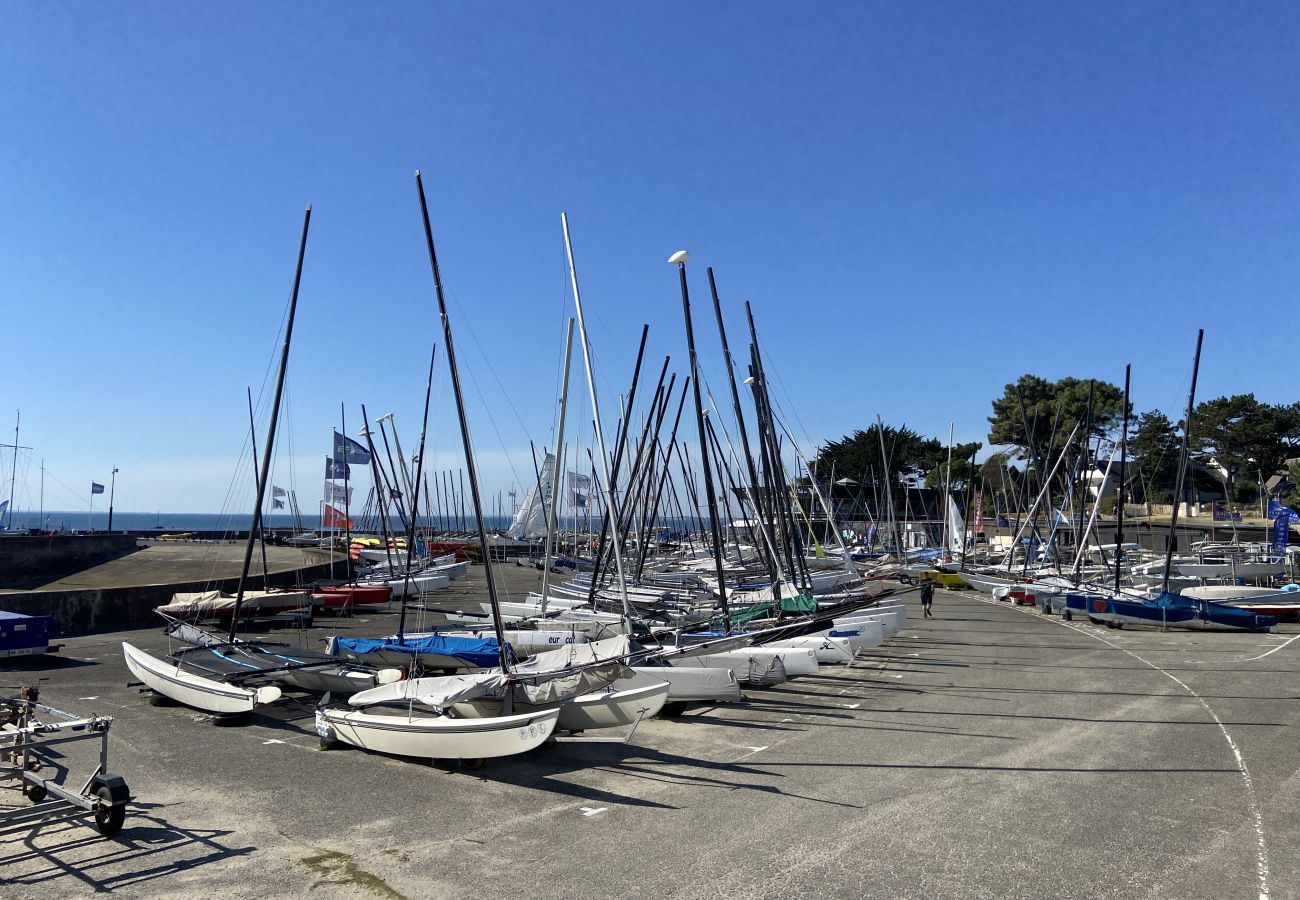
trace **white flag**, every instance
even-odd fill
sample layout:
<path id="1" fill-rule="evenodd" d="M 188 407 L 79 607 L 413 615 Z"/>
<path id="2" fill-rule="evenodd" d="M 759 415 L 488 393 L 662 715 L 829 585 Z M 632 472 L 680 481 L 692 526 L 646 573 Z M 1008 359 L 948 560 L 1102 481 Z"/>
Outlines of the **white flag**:
<path id="1" fill-rule="evenodd" d="M 573 472 L 567 472 L 568 503 L 573 506 L 585 509 L 590 493 L 591 481 L 590 477 Z"/>

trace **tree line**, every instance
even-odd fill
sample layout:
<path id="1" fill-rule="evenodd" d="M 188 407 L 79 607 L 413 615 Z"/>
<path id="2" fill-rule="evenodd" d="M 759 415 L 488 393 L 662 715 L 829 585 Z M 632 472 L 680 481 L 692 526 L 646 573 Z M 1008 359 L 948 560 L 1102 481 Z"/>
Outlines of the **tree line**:
<path id="1" fill-rule="evenodd" d="M 1174 421 L 1158 409 L 1137 413 L 1117 385 L 1102 380 L 1067 377 L 1052 381 L 1030 373 L 1005 386 L 1003 394 L 991 402 L 988 444 L 1014 447 L 991 455 L 979 465 L 972 464 L 981 442 L 955 444 L 952 450 L 951 484 L 954 491 L 963 491 L 972 475 L 985 487 L 986 511 L 994 509 L 993 496 L 1004 497 L 998 508 L 1023 507 L 1031 481 L 1039 486 L 1063 453 L 1067 456 L 1052 479 L 1063 493 L 1067 480 L 1087 462 L 1104 465 L 1128 421 L 1126 492 L 1134 501 L 1172 502 L 1181 448 L 1183 420 Z M 1259 502 L 1260 482 L 1288 471 L 1287 461 L 1300 456 L 1300 402 L 1278 405 L 1261 402 L 1251 393 L 1204 400 L 1193 408 L 1189 456 L 1211 470 L 1221 470 L 1221 477 L 1189 469 L 1188 483 L 1218 488 L 1236 502 Z M 854 485 L 869 485 L 879 492 L 884 481 L 941 488 L 947 475 L 948 447 L 938 437 L 926 437 L 905 426 L 873 425 L 820 446 L 810 469 L 822 480 L 847 478 Z M 1291 464 L 1291 483 L 1300 485 L 1300 464 Z M 1282 498 L 1293 507 L 1300 500 L 1300 489 Z"/>

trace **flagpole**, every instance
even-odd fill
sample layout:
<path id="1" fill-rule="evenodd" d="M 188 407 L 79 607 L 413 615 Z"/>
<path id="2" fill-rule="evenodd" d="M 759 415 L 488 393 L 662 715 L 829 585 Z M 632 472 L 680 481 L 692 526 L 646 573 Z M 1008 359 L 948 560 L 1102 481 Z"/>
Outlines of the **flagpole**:
<path id="1" fill-rule="evenodd" d="M 349 564 L 351 559 L 351 539 L 350 496 L 349 486 L 350 478 L 350 466 L 347 462 L 347 455 L 346 417 L 344 404 L 340 403 L 341 423 L 344 439 L 344 458 L 345 462 L 344 477 L 344 499 L 345 537 L 349 554 Z M 349 580 L 352 580 L 351 566 L 349 565 Z M 337 499 L 331 496 L 331 500 Z"/>
<path id="2" fill-rule="evenodd" d="M 112 527 L 115 487 L 115 477 L 119 470 L 116 466 L 113 466 L 111 474 L 110 499 L 108 518 L 108 532 L 112 534 Z"/>

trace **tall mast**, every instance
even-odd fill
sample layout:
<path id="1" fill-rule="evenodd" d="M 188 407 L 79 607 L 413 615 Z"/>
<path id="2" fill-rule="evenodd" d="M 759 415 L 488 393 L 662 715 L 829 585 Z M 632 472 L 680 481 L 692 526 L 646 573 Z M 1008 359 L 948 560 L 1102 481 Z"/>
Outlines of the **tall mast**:
<path id="1" fill-rule="evenodd" d="M 718 511 L 707 436 L 704 420 L 697 356 L 695 347 L 686 272 L 686 264 L 690 255 L 685 251 L 678 251 L 669 258 L 669 264 L 677 265 L 689 358 L 688 362 L 696 414 L 702 468 L 709 514 L 716 575 L 718 582 L 719 600 L 724 622 L 724 631 L 730 632 L 730 620 L 724 571 L 722 540 L 718 520 Z"/>
<path id="2" fill-rule="evenodd" d="M 416 538 L 421 479 L 426 443 L 427 425 L 436 352 L 436 343 L 431 350 L 430 361 L 419 446 L 413 485 L 409 487 L 410 516 L 406 546 L 406 562 L 403 586 L 403 601 L 399 618 L 398 641 L 403 638 L 407 605 L 404 599 L 409 595 L 411 575 L 416 551 Z M 386 517 L 386 505 L 381 507 Z M 394 426 L 394 438 L 396 442 L 397 434 Z M 491 564 L 489 559 L 484 565 Z M 401 452 L 399 443 L 399 459 Z"/>
<path id="3" fill-rule="evenodd" d="M 21 420 L 21 411 L 17 409 L 16 414 L 15 435 L 11 471 L 11 485 L 9 495 L 9 504 L 7 508 L 6 529 L 11 528 L 13 519 L 15 505 L 14 494 L 16 483 L 16 465 L 19 446 L 19 428 Z"/>
<path id="4" fill-rule="evenodd" d="M 603 437 L 603 428 L 599 410 L 588 338 L 581 305 L 580 292 L 566 213 L 562 212 L 561 219 L 571 283 L 574 293 L 576 316 L 583 353 L 585 373 L 587 378 L 594 421 L 594 431 L 597 443 L 597 454 L 600 460 L 600 471 L 607 497 L 606 522 L 612 523 L 616 531 L 619 517 L 615 483 L 611 480 L 609 458 L 606 452 Z M 614 553 L 620 596 L 628 634 L 632 632 L 632 615 L 627 592 L 620 539 L 616 533 Z M 642 332 L 641 350 L 638 355 L 638 374 L 648 325 Z M 596 579 L 593 571 L 592 591 L 594 596 Z M 625 415 L 624 425 L 629 419 Z M 620 441 L 620 460 L 622 445 Z"/>
<path id="5" fill-rule="evenodd" d="M 953 536 L 949 534 L 950 524 L 950 517 L 948 513 L 948 505 L 951 494 L 951 471 L 953 444 L 954 424 L 950 422 L 947 459 L 944 482 L 943 497 L 940 514 L 943 519 L 944 548 L 943 552 L 950 555 Z M 964 535 L 962 539 L 964 548 Z"/>
<path id="6" fill-rule="evenodd" d="M 548 600 L 549 578 L 557 510 L 561 468 L 565 447 L 564 440 L 574 324 L 574 318 L 568 318 L 567 323 L 562 381 L 556 439 L 556 452 L 552 476 L 552 500 L 547 515 L 545 538 L 541 609 L 541 614 L 545 616 Z"/>
<path id="7" fill-rule="evenodd" d="M 1124 402 L 1122 409 L 1121 458 L 1120 480 L 1118 493 L 1117 514 L 1115 574 L 1115 591 L 1119 592 L 1120 586 L 1123 551 L 1123 530 L 1126 498 L 1127 468 L 1127 446 L 1129 411 L 1130 383 L 1131 364 L 1126 366 L 1125 373 Z"/>
<path id="8" fill-rule="evenodd" d="M 261 511 L 269 478 L 269 474 L 285 379 L 310 221 L 312 208 L 309 203 L 305 210 L 299 249 L 293 282 L 282 350 L 260 476 L 257 480 L 257 488 L 253 514 L 237 589 L 235 607 L 232 615 L 229 633 L 229 641 L 234 642 L 245 592 L 245 584 L 251 563 L 255 539 L 261 527 Z"/>
<path id="9" fill-rule="evenodd" d="M 767 566 L 774 584 L 779 583 L 780 578 L 775 557 L 771 550 L 773 543 L 770 523 L 760 500 L 759 478 L 749 443 L 747 427 L 735 378 L 734 366 L 730 351 L 712 267 L 708 267 L 707 271 L 711 294 L 723 352 L 738 429 L 750 485 L 752 489 L 750 493 L 754 508 L 754 514 L 764 535 L 768 552 Z"/>
<path id="10" fill-rule="evenodd" d="M 1198 328 L 1198 333 L 1182 439 L 1179 468 L 1177 477 L 1162 581 L 1162 594 L 1168 593 L 1168 589 L 1173 555 L 1176 550 L 1176 529 L 1188 465 L 1189 442 L 1194 402 L 1204 330 Z"/>
<path id="11" fill-rule="evenodd" d="M 509 669 L 509 650 L 504 636 L 489 546 L 484 523 L 472 442 L 458 372 L 454 343 L 439 270 L 421 174 L 417 169 L 415 176 L 428 252 L 443 331 L 450 374 L 458 415 L 477 524 L 480 550 L 484 565 L 486 583 L 498 645 L 500 663 L 503 673 Z"/>

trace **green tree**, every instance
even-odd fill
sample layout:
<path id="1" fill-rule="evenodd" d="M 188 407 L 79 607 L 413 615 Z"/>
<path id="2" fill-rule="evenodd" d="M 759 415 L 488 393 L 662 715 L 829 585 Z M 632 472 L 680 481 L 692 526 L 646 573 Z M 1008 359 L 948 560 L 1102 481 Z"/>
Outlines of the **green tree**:
<path id="1" fill-rule="evenodd" d="M 1294 509 L 1300 509 L 1300 461 L 1289 463 L 1288 469 L 1289 481 L 1295 486 L 1293 490 L 1282 498 L 1282 503 Z"/>
<path id="2" fill-rule="evenodd" d="M 1197 405 L 1193 412 L 1192 445 L 1202 457 L 1212 458 L 1227 471 L 1230 485 L 1243 476 L 1255 482 L 1258 478 L 1256 472 L 1262 472 L 1265 479 L 1281 471 L 1287 458 L 1295 455 L 1300 443 L 1300 404 L 1277 406 L 1259 402 L 1252 393 L 1212 399 Z"/>
<path id="3" fill-rule="evenodd" d="M 1155 410 L 1143 413 L 1137 419 L 1136 428 L 1130 431 L 1127 453 L 1129 469 L 1128 479 L 1131 492 L 1140 490 L 1140 496 L 1149 502 L 1169 502 L 1172 497 L 1172 486 L 1175 479 L 1181 447 L 1179 435 L 1174 425 L 1164 413 Z"/>
<path id="4" fill-rule="evenodd" d="M 935 438 L 926 438 L 904 425 L 899 429 L 885 424 L 883 431 L 875 424 L 820 447 L 811 467 L 824 479 L 833 470 L 837 477 L 849 477 L 865 483 L 872 483 L 883 498 L 885 478 L 895 491 L 900 480 L 922 481 L 933 486 L 942 487 L 948 453 L 946 444 Z M 953 444 L 952 483 L 955 489 L 963 489 L 970 474 L 969 458 L 981 445 L 977 443 Z M 881 457 L 881 437 L 882 433 L 885 457 Z"/>
<path id="5" fill-rule="evenodd" d="M 1059 449 L 1076 424 L 1084 422 L 1091 387 L 1093 434 L 1109 433 L 1120 425 L 1124 407 L 1122 390 L 1109 382 L 1068 377 L 1052 382 L 1032 374 L 1024 374 L 1016 382 L 1006 385 L 1002 396 L 992 401 L 989 438 L 991 444 L 1011 444 L 1024 449 L 1029 459 L 1035 457 L 1050 468 L 1049 451 Z"/>

